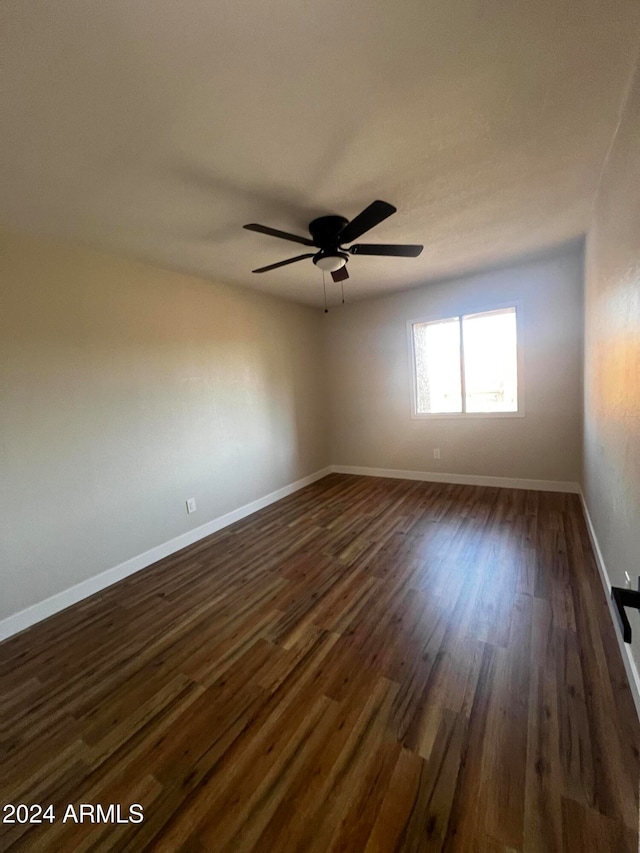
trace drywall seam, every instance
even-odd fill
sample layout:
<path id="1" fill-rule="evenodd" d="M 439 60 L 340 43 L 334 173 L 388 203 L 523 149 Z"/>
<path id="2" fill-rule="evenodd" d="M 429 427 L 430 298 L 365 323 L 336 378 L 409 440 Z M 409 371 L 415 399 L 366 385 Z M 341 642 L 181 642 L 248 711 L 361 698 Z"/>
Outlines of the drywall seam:
<path id="1" fill-rule="evenodd" d="M 580 493 L 580 486 L 576 482 L 513 478 L 420 471 L 387 469 L 355 466 L 333 465 L 332 470 L 336 473 L 352 474 L 356 475 L 425 481 L 430 482 L 467 485 L 490 486 L 502 488 L 509 488 L 569 493 Z"/>
<path id="2" fill-rule="evenodd" d="M 633 63 L 627 80 L 623 89 L 617 115 L 617 121 L 609 144 L 605 153 L 592 201 L 591 208 L 590 222 L 593 221 L 596 206 L 604 176 L 614 147 L 623 118 L 632 90 L 634 80 L 640 58 L 640 49 L 638 49 L 636 59 Z"/>
<path id="3" fill-rule="evenodd" d="M 615 611 L 615 606 L 611 598 L 611 582 L 609 576 L 590 515 L 584 494 L 580 491 L 582 506 L 592 547 L 594 552 L 599 573 L 605 592 L 614 629 L 627 675 L 627 677 L 639 719 L 640 719 L 640 676 L 631 652 L 631 647 L 623 641 L 620 631 L 617 626 L 617 615 Z"/>
<path id="4" fill-rule="evenodd" d="M 45 619 L 180 550 L 315 482 L 333 471 L 329 466 L 208 522 L 67 589 L 0 621 L 0 641 L 24 630 L 34 624 Z"/>

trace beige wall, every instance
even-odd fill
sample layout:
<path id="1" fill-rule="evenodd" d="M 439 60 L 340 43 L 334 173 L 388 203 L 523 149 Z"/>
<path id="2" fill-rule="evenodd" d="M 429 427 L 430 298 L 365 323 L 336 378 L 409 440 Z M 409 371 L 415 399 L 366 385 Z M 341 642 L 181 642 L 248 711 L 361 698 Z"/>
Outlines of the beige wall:
<path id="1" fill-rule="evenodd" d="M 408 470 L 578 482 L 581 464 L 582 372 L 582 253 L 577 249 L 556 257 L 516 267 L 430 285 L 396 295 L 348 305 L 329 314 L 327 347 L 332 411 L 332 462 L 337 464 Z M 486 309 L 515 301 L 521 305 L 524 370 L 525 418 L 412 420 L 411 416 L 411 383 L 407 322 L 414 319 L 449 316 Z M 433 460 L 433 448 L 441 449 L 441 460 Z"/>
<path id="2" fill-rule="evenodd" d="M 0 619 L 319 469 L 329 464 L 321 356 L 322 313 L 300 306 L 111 257 L 30 238 L 0 235 L 2 278 L 0 286 L 0 519 Z M 196 497 L 198 512 L 186 515 L 185 498 Z"/>
<path id="3" fill-rule="evenodd" d="M 585 437 L 584 488 L 586 501 L 611 581 L 615 585 L 624 586 L 624 570 L 628 571 L 635 585 L 640 572 L 640 188 L 640 67 L 633 82 L 615 141 L 603 174 L 587 244 L 585 308 Z M 640 616 L 630 610 L 629 615 L 635 633 L 633 651 L 636 663 L 640 666 Z"/>

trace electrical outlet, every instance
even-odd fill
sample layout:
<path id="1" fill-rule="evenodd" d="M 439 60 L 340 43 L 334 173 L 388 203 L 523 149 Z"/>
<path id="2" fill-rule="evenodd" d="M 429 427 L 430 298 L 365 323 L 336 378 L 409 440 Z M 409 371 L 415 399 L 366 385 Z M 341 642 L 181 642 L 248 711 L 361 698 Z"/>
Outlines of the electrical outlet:
<path id="1" fill-rule="evenodd" d="M 439 448 L 434 448 L 433 453 L 434 460 L 435 459 L 440 459 L 440 450 Z"/>
<path id="2" fill-rule="evenodd" d="M 188 513 L 190 514 L 196 511 L 197 507 L 196 506 L 196 502 L 195 498 L 191 498 L 186 500 L 186 504 L 187 512 Z"/>

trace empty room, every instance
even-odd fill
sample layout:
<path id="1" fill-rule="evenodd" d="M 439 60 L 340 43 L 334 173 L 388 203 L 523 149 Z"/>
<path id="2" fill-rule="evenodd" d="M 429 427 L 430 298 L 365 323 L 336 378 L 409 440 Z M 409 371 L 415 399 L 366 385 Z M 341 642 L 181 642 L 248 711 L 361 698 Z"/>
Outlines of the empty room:
<path id="1" fill-rule="evenodd" d="M 225 851 L 229 853 L 394 853 L 428 851 L 479 853 L 635 853 L 639 849 L 640 691 L 640 6 L 636 0 L 424 0 L 293 3 L 8 0 L 1 8 L 0 269 L 0 851 Z"/>

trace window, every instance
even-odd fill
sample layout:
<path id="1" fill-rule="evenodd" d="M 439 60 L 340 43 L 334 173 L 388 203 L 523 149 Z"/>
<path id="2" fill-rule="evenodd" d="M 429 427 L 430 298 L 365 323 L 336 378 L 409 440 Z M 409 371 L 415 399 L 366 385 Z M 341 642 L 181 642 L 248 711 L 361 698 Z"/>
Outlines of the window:
<path id="1" fill-rule="evenodd" d="M 501 309 L 427 322 L 411 323 L 414 379 L 414 415 L 472 414 L 484 415 L 519 412 L 518 393 L 518 363 L 516 307 Z"/>

